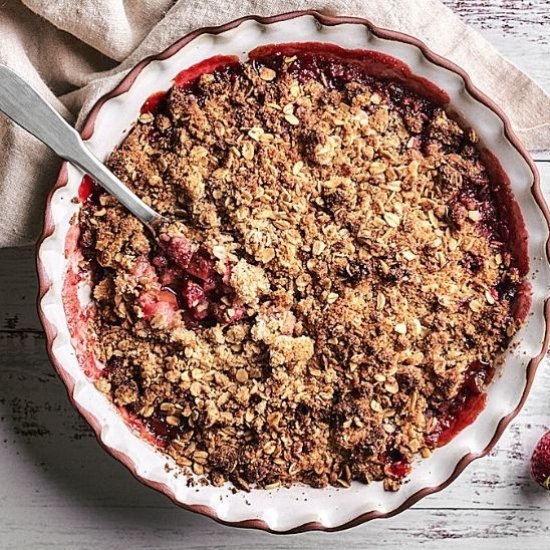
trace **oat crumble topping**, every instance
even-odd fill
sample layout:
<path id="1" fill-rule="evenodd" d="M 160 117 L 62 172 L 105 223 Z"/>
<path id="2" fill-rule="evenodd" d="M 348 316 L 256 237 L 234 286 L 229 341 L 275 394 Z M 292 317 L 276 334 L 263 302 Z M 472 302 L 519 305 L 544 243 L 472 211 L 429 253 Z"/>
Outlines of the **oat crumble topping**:
<path id="1" fill-rule="evenodd" d="M 218 485 L 228 480 L 244 490 L 254 485 L 269 488 L 301 482 L 318 487 L 382 480 L 387 490 L 398 490 L 415 456 L 427 457 L 443 441 L 460 404 L 466 406 L 465 387 L 480 390 L 490 377 L 495 358 L 518 328 L 512 309 L 522 276 L 506 239 L 508 228 L 498 206 L 498 187 L 490 178 L 478 152 L 476 132 L 459 126 L 443 109 L 398 84 L 369 77 L 351 63 L 313 55 L 287 56 L 275 54 L 264 59 L 226 66 L 182 86 L 174 86 L 154 112 L 144 112 L 124 142 L 111 155 L 108 166 L 146 202 L 175 221 L 165 227 L 158 247 L 140 224 L 112 198 L 96 189 L 80 214 L 83 269 L 93 272 L 95 314 L 88 327 L 98 359 L 106 365 L 96 383 L 115 403 L 137 417 L 178 464 Z"/>

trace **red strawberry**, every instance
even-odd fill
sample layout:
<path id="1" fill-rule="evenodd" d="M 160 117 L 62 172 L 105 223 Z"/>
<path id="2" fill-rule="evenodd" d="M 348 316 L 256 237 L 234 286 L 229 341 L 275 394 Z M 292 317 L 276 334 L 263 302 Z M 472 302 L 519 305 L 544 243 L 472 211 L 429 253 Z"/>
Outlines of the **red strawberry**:
<path id="1" fill-rule="evenodd" d="M 550 432 L 547 432 L 539 441 L 533 453 L 531 460 L 531 470 L 533 478 L 543 487 L 548 490 L 550 490 Z"/>

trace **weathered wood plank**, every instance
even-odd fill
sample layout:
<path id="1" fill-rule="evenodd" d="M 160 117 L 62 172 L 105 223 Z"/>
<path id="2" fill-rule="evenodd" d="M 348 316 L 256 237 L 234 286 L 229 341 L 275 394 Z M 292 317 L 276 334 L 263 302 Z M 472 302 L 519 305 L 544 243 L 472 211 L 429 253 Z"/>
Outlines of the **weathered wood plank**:
<path id="1" fill-rule="evenodd" d="M 550 24 L 550 9 L 547 0 L 442 0 L 445 4 L 466 20 L 468 24 L 479 27 L 485 31 L 506 31 L 518 37 L 524 37 L 531 41 L 544 45 L 550 43 L 550 38 L 544 26 Z"/>
<path id="2" fill-rule="evenodd" d="M 136 550 L 161 548 L 165 550 L 191 550 L 205 548 L 212 550 L 250 548 L 280 550 L 291 548 L 303 550 L 316 550 L 321 547 L 358 549 L 372 548 L 392 550 L 405 544 L 414 549 L 433 550 L 459 550 L 467 548 L 489 550 L 500 550 L 504 547 L 510 550 L 547 550 L 550 537 L 549 513 L 534 511 L 513 513 L 499 510 L 488 510 L 480 514 L 476 511 L 427 511 L 417 509 L 388 520 L 375 521 L 343 533 L 310 533 L 289 537 L 276 536 L 254 531 L 246 532 L 228 529 L 209 520 L 173 509 L 143 508 L 105 506 L 101 508 L 87 508 L 84 502 L 68 502 L 66 507 L 50 506 L 45 517 L 26 507 L 15 506 L 4 512 L 0 526 L 1 547 L 18 549 L 53 548 L 64 550 L 99 548 L 106 550 L 129 548 Z"/>
<path id="3" fill-rule="evenodd" d="M 34 247 L 20 247 L 0 250 L 0 331 L 38 331 L 42 330 L 36 311 L 37 282 L 34 255 Z"/>
<path id="4" fill-rule="evenodd" d="M 493 44 L 500 52 L 533 78 L 546 90 L 550 92 L 550 72 L 548 68 L 548 54 L 550 50 L 550 5 L 547 0 L 442 0 L 446 5 L 457 12 L 467 23 L 481 32 L 483 36 Z"/>

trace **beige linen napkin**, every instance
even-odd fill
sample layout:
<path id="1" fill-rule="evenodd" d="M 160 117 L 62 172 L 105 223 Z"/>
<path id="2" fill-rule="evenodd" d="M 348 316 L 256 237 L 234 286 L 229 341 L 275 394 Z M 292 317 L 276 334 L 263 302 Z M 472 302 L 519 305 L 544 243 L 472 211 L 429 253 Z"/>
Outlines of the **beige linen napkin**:
<path id="1" fill-rule="evenodd" d="M 532 150 L 550 148 L 550 98 L 531 80 L 498 54 L 492 46 L 437 0 L 320 0 L 313 2 L 298 0 L 241 0 L 237 2 L 214 0 L 201 2 L 161 0 L 8 0 L 0 4 L 0 61 L 10 66 L 35 86 L 69 120 L 79 126 L 95 101 L 118 82 L 131 67 L 145 56 L 158 52 L 185 34 L 199 27 L 220 24 L 248 14 L 270 15 L 298 9 L 316 9 L 335 14 L 363 16 L 379 25 L 414 35 L 426 42 L 430 48 L 464 68 L 476 84 L 505 109 L 524 144 Z M 45 147 L 0 116 L 0 141 L 2 148 L 0 159 L 0 247 L 28 244 L 35 240 L 40 230 L 45 196 L 54 183 L 60 162 Z"/>

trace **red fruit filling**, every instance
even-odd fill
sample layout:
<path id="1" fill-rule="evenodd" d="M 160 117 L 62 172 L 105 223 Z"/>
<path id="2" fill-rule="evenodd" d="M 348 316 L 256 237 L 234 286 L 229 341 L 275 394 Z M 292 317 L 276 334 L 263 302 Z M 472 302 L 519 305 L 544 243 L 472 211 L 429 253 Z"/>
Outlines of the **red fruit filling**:
<path id="1" fill-rule="evenodd" d="M 174 294 L 166 289 L 151 293 L 144 293 L 139 299 L 139 304 L 141 307 L 143 312 L 144 318 L 150 320 L 162 318 L 167 326 L 173 326 L 176 321 L 178 306 L 178 302 Z"/>
<path id="2" fill-rule="evenodd" d="M 176 266 L 185 271 L 189 266 L 193 255 L 192 244 L 189 240 L 182 237 L 168 237 L 165 234 L 160 237 L 161 247 L 169 258 Z"/>
<path id="3" fill-rule="evenodd" d="M 140 297 L 140 303 L 144 316 L 147 320 L 159 319 L 158 315 L 164 315 L 170 326 L 173 325 L 175 311 L 182 310 L 184 322 L 191 326 L 203 325 L 211 326 L 217 323 L 228 324 L 237 322 L 247 314 L 242 306 L 234 304 L 234 291 L 228 284 L 232 267 L 228 263 L 223 274 L 217 273 L 215 260 L 206 249 L 200 246 L 195 250 L 192 242 L 183 237 L 169 237 L 163 234 L 160 238 L 160 249 L 149 264 L 145 260 L 138 263 L 136 275 L 141 276 L 147 275 L 153 280 L 157 281 L 162 290 L 152 296 L 150 292 Z"/>
<path id="4" fill-rule="evenodd" d="M 451 441 L 458 433 L 471 424 L 485 407 L 486 397 L 484 390 L 491 377 L 491 366 L 480 362 L 477 362 L 471 365 L 465 376 L 464 384 L 455 398 L 440 405 L 433 413 L 438 420 L 435 430 L 427 437 L 428 441 L 440 447 Z"/>
<path id="5" fill-rule="evenodd" d="M 387 453 L 385 459 L 384 472 L 387 476 L 398 480 L 404 478 L 410 473 L 411 467 L 402 454 L 397 450 L 393 449 Z"/>

